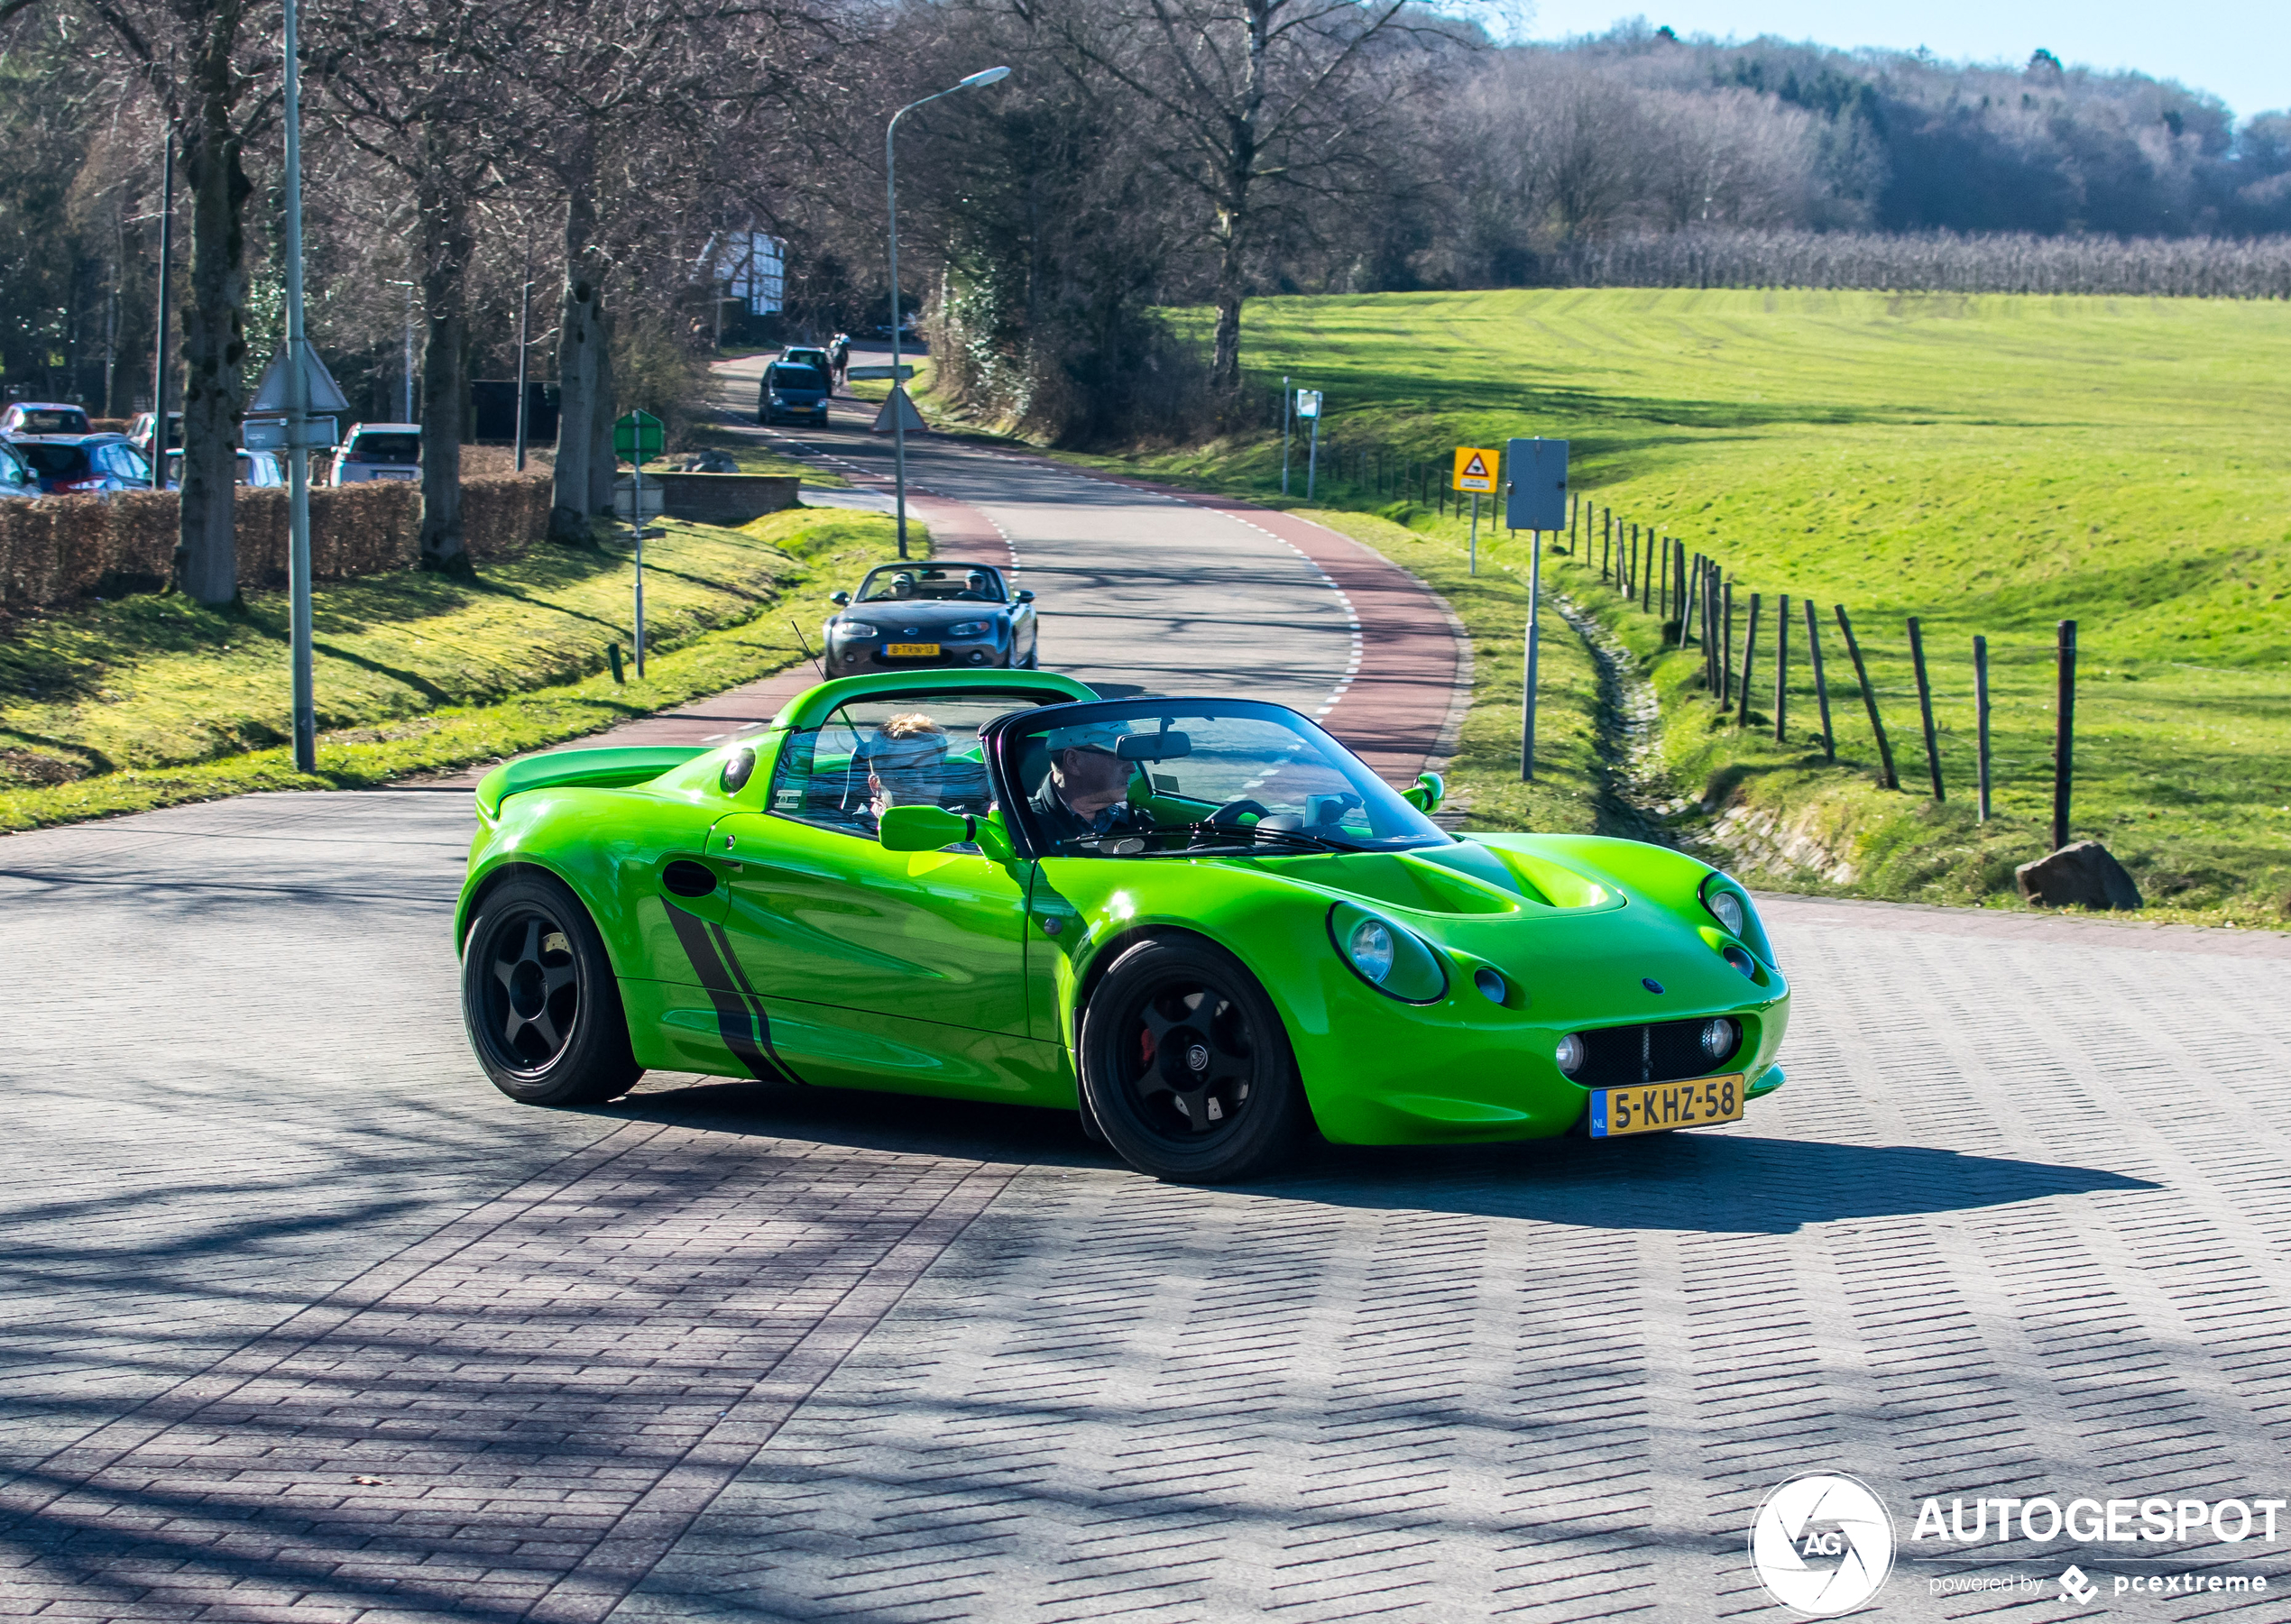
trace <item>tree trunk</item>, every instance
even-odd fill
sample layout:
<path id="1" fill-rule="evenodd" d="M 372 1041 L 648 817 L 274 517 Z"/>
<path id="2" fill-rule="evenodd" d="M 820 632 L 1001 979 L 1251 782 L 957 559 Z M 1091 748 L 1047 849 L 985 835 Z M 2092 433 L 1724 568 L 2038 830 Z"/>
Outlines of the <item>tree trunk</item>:
<path id="1" fill-rule="evenodd" d="M 589 466 L 590 514 L 610 513 L 612 509 L 619 460 L 614 448 L 615 392 L 612 361 L 611 352 L 612 319 L 603 307 L 601 275 L 595 314 L 596 338 L 595 372 L 591 407 L 592 439 Z"/>
<path id="2" fill-rule="evenodd" d="M 1217 283 L 1212 378 L 1214 388 L 1228 394 L 1238 391 L 1240 378 L 1238 356 L 1245 281 L 1242 247 L 1238 229 L 1229 226 L 1221 233 L 1219 275 Z"/>
<path id="3" fill-rule="evenodd" d="M 569 142 L 563 168 L 567 197 L 564 244 L 566 277 L 560 313 L 559 362 L 560 403 L 549 533 L 551 541 L 585 546 L 591 539 L 589 519 L 594 509 L 592 473 L 599 386 L 606 377 L 600 267 L 593 242 L 595 227 L 593 156 L 585 131 Z"/>
<path id="4" fill-rule="evenodd" d="M 467 359 L 466 275 L 474 246 L 465 198 L 441 148 L 443 137 L 434 130 L 424 131 L 424 176 L 419 197 L 425 334 L 422 357 L 421 500 L 419 563 L 421 569 L 466 574 L 471 571 L 461 518 L 461 453 L 468 389 L 465 373 Z"/>
<path id="5" fill-rule="evenodd" d="M 176 573 L 179 588 L 203 605 L 225 606 L 237 598 L 235 522 L 236 448 L 245 398 L 242 369 L 246 352 L 243 314 L 246 286 L 241 212 L 253 189 L 241 165 L 241 142 L 231 123 L 238 86 L 232 60 L 242 14 L 238 4 L 229 2 L 210 13 L 190 70 L 195 123 L 180 133 L 193 216 L 189 295 L 183 309 L 183 451 Z"/>

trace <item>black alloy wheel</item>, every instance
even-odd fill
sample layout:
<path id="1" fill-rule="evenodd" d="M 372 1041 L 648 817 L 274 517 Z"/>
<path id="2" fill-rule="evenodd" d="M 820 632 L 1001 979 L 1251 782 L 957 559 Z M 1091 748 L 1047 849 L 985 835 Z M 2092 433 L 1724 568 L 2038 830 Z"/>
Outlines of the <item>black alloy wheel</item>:
<path id="1" fill-rule="evenodd" d="M 552 876 L 520 872 L 484 894 L 465 947 L 462 986 L 465 1025 L 478 1060 L 499 1090 L 521 1103 L 559 1106 L 601 1103 L 628 1090 L 642 1073 L 631 1056 L 626 1023 L 608 957 L 593 922 L 572 892 Z"/>
<path id="2" fill-rule="evenodd" d="M 1284 1029 L 1258 984 L 1231 955 L 1197 938 L 1151 938 L 1124 950 L 1090 999 L 1081 1026 L 1082 1092 L 1108 1142 L 1132 1165 L 1165 1181 L 1210 1183 L 1238 1180 L 1268 1170 L 1292 1151 L 1307 1117 Z"/>

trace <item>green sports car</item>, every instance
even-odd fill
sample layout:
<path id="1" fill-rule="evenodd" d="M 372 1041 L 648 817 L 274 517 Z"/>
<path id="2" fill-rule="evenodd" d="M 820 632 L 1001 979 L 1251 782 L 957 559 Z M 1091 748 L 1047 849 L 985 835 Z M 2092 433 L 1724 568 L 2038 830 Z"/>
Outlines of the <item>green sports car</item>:
<path id="1" fill-rule="evenodd" d="M 925 670 L 830 680 L 795 698 L 769 725 L 714 748 L 575 749 L 514 762 L 486 775 L 456 926 L 467 1031 L 483 1067 L 503 1093 L 533 1105 L 594 1104 L 626 1091 L 647 1068 L 1079 1110 L 1084 1128 L 1143 1171 L 1177 1181 L 1235 1180 L 1269 1167 L 1308 1133 L 1363 1145 L 1623 1136 L 1741 1119 L 1746 1102 L 1778 1087 L 1789 994 L 1749 895 L 1728 876 L 1671 849 L 1579 835 L 1450 835 L 1430 820 L 1442 790 L 1434 775 L 1395 791 L 1308 718 L 1270 702 L 1148 696 L 1109 700 L 1053 672 Z"/>

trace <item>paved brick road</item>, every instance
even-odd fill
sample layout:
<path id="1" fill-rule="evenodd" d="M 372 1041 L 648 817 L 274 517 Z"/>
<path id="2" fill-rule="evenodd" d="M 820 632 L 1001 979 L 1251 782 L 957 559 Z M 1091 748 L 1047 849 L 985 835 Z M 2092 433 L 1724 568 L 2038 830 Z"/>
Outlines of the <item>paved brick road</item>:
<path id="1" fill-rule="evenodd" d="M 1790 1086 L 1740 1128 L 1652 1142 L 1458 1152 L 1329 1151 L 1287 1178 L 1238 1192 L 1164 1188 L 1116 1169 L 1053 1116 L 658 1078 L 611 1111 L 520 1111 L 482 1085 L 456 1030 L 445 922 L 466 824 L 460 796 L 407 793 L 249 799 L 0 841 L 0 992 L 12 1123 L 0 1300 L 0 1614 L 129 1619 L 1403 1619 L 1778 1616 L 1748 1576 L 1743 1533 L 1762 1494 L 1799 1469 L 1857 1472 L 1904 1513 L 1921 1494 L 2286 1498 L 2291 1484 L 2291 1179 L 2282 1115 L 2291 972 L 2279 940 L 1777 899 L 1769 913 L 1799 993 Z M 2285 1617 L 2290 1518 L 2274 1545 L 2047 1549 L 2027 1562 L 1909 1546 L 1875 1617 L 1974 1617 L 1996 1602 L 1929 1596 L 1932 1576 L 2010 1568 L 2047 1583 L 2075 1561 L 2099 1577 L 2158 1569 L 2267 1574 L 2269 1595 L 2203 1599 L 2204 1612 Z M 2090 1612 L 2180 1618 L 2187 1606 L 2104 1592 Z"/>

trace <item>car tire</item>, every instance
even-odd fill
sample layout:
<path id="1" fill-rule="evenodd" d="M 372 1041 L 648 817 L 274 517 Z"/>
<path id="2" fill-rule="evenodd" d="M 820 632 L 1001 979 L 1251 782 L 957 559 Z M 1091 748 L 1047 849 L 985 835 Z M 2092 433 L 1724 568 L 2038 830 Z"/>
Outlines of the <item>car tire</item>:
<path id="1" fill-rule="evenodd" d="M 520 1103 L 552 1107 L 599 1104 L 626 1092 L 643 1075 L 631 1052 L 626 1020 L 610 959 L 593 921 L 571 889 L 553 876 L 529 870 L 511 876 L 483 894 L 466 940 L 462 971 L 462 998 L 466 1032 L 480 1064 L 497 1089 Z"/>
<path id="2" fill-rule="evenodd" d="M 1124 949 L 1090 996 L 1082 1015 L 1079 1042 L 1083 1106 L 1108 1142 L 1132 1166 L 1166 1182 L 1203 1184 L 1236 1182 L 1271 1170 L 1293 1153 L 1310 1119 L 1280 1016 L 1253 976 L 1229 952 L 1191 937 L 1152 937 Z"/>

